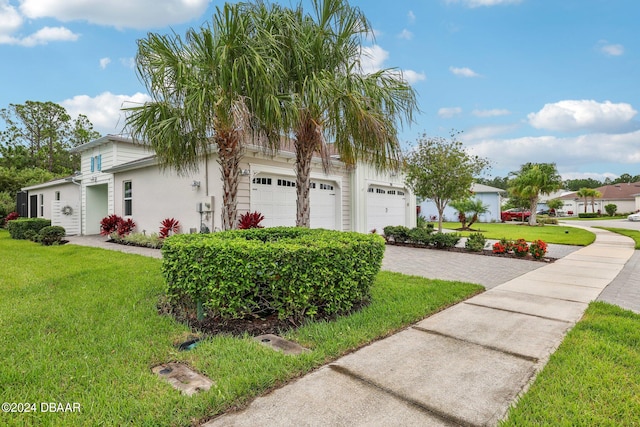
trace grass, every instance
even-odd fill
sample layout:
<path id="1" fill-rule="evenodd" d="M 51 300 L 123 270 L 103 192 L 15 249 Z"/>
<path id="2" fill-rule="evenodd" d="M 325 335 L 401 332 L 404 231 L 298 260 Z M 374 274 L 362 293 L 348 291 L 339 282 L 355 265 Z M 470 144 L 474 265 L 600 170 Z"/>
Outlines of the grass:
<path id="1" fill-rule="evenodd" d="M 117 252 L 71 245 L 44 247 L 31 242 L 11 240 L 5 231 L 0 231 L 0 314 L 0 391 L 4 402 L 36 402 L 38 413 L 0 413 L 1 424 L 11 426 L 34 425 L 189 425 L 204 421 L 231 407 L 244 405 L 248 400 L 370 342 L 389 334 L 482 290 L 478 285 L 425 279 L 381 271 L 372 289 L 372 303 L 360 312 L 329 322 L 312 323 L 285 335 L 312 350 L 299 356 L 287 356 L 264 347 L 249 337 L 216 336 L 205 340 L 192 351 L 179 352 L 174 345 L 185 340 L 190 332 L 187 327 L 157 313 L 156 305 L 164 290 L 159 260 Z M 150 372 L 153 366 L 170 361 L 184 362 L 212 379 L 216 384 L 211 390 L 187 398 Z M 81 413 L 40 413 L 40 402 L 80 403 Z"/>
<path id="2" fill-rule="evenodd" d="M 532 227 L 525 224 L 517 223 L 476 223 L 472 225 L 472 229 L 482 232 L 487 239 L 494 239 L 498 240 L 504 237 L 513 240 L 520 238 L 531 241 L 540 239 L 547 243 L 585 246 L 591 244 L 595 239 L 595 235 L 589 231 L 573 227 L 567 227 L 560 225 L 549 225 Z M 453 230 L 460 227 L 460 222 L 445 222 L 442 227 Z M 472 232 L 461 232 L 462 235 L 467 236 Z"/>
<path id="3" fill-rule="evenodd" d="M 559 348 L 552 356 L 529 390 L 510 411 L 502 426 L 640 426 L 640 328 L 640 315 L 603 302 L 597 302 L 590 305 L 583 318 L 569 333 Z"/>
<path id="4" fill-rule="evenodd" d="M 632 238 L 635 242 L 635 249 L 640 249 L 640 231 L 620 228 L 602 227 L 597 227 L 595 228 L 600 228 Z"/>

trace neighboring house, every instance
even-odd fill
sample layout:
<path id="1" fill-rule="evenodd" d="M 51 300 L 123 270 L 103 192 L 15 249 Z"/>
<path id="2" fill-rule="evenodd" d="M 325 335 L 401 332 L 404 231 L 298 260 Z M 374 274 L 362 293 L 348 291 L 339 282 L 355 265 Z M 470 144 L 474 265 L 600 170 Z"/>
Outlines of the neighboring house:
<path id="1" fill-rule="evenodd" d="M 637 196 L 640 192 L 640 182 L 634 183 L 625 183 L 602 186 L 595 189 L 601 193 L 601 197 L 594 199 L 594 208 L 592 210 L 591 199 L 587 197 L 586 208 L 586 212 L 590 213 L 594 211 L 604 213 L 606 212 L 604 207 L 608 204 L 616 204 L 618 213 L 627 213 L 634 212 L 640 208 L 640 202 Z M 566 212 L 572 211 L 574 216 L 585 212 L 585 204 L 584 197 L 578 197 L 575 191 L 559 198 L 564 202 L 563 210 Z"/>
<path id="2" fill-rule="evenodd" d="M 183 233 L 205 230 L 215 231 L 221 228 L 222 182 L 217 157 L 213 153 L 201 160 L 199 171 L 185 176 L 180 176 L 170 169 L 163 170 L 149 147 L 119 136 L 109 135 L 72 149 L 81 155 L 81 172 L 76 176 L 58 182 L 61 188 L 46 183 L 22 189 L 28 192 L 30 216 L 51 218 L 54 225 L 62 225 L 55 219 L 62 208 L 55 204 L 55 191 L 77 191 L 67 199 L 76 201 L 77 206 L 71 215 L 80 224 L 76 233 L 68 228 L 68 234 L 99 234 L 100 220 L 113 213 L 132 220 L 137 224 L 136 231 L 148 234 L 158 232 L 162 219 L 175 218 L 181 223 Z M 355 167 L 347 167 L 334 156 L 329 173 L 323 173 L 320 159 L 314 159 L 311 174 L 311 227 L 350 231 L 369 232 L 374 229 L 379 233 L 385 225 L 414 225 L 416 220 L 415 197 L 405 185 L 403 177 L 388 173 L 378 173 L 371 167 L 359 164 Z M 247 212 L 260 211 L 265 217 L 264 226 L 294 226 L 296 216 L 295 153 L 280 151 L 274 156 L 267 155 L 261 148 L 248 146 L 240 163 L 241 174 L 238 185 L 237 203 L 238 215 Z M 46 207 L 35 211 L 31 203 Z"/>
<path id="3" fill-rule="evenodd" d="M 502 198 L 506 191 L 501 189 L 481 184 L 473 183 L 471 189 L 474 198 L 481 201 L 484 205 L 488 206 L 488 212 L 479 216 L 479 222 L 500 222 Z M 437 221 L 438 213 L 437 208 L 432 200 L 425 200 L 420 205 L 420 213 L 428 220 Z M 446 206 L 443 215 L 446 221 L 458 221 L 458 215 L 456 210 L 450 206 Z"/>

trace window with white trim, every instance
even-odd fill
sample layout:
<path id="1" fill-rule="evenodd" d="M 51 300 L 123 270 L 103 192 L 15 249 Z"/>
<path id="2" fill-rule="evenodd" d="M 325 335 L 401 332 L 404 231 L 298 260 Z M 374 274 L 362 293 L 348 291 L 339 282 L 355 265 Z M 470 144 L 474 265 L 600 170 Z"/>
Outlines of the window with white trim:
<path id="1" fill-rule="evenodd" d="M 61 200 L 60 191 L 56 191 L 55 194 L 55 199 L 56 201 L 60 201 Z"/>
<path id="2" fill-rule="evenodd" d="M 44 194 L 39 194 L 39 204 L 40 216 L 43 217 L 44 217 Z"/>
<path id="3" fill-rule="evenodd" d="M 376 193 L 379 194 L 386 194 L 386 191 L 385 190 L 380 188 L 376 188 Z"/>
<path id="4" fill-rule="evenodd" d="M 124 181 L 123 184 L 124 190 L 123 194 L 124 216 L 132 216 L 132 181 Z"/>
<path id="5" fill-rule="evenodd" d="M 254 183 L 252 184 L 265 185 L 270 185 L 272 184 L 272 180 L 271 178 L 261 177 L 255 177 L 252 182 Z"/>
<path id="6" fill-rule="evenodd" d="M 292 181 L 283 179 L 279 179 L 277 180 L 277 184 L 278 186 L 289 187 L 295 187 L 296 185 L 296 183 Z"/>

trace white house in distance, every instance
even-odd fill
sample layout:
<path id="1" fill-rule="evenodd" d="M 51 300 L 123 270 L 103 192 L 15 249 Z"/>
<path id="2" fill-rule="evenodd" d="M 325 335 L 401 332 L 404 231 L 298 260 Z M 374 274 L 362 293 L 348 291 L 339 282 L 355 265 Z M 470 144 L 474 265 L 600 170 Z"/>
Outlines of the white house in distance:
<path id="1" fill-rule="evenodd" d="M 120 136 L 109 135 L 72 149 L 81 155 L 81 171 L 77 176 L 23 188 L 28 194 L 28 216 L 50 218 L 53 225 L 63 225 L 69 235 L 78 234 L 90 235 L 100 233 L 100 220 L 113 213 L 136 222 L 136 232 L 158 233 L 161 221 L 167 218 L 175 218 L 180 222 L 183 233 L 196 232 L 205 229 L 216 231 L 221 229 L 222 182 L 215 152 L 202 159 L 198 172 L 187 176 L 180 176 L 170 169 L 162 170 L 152 150 L 148 146 Z M 311 227 L 368 233 L 375 229 L 379 234 L 386 225 L 405 225 L 412 228 L 416 222 L 416 210 L 415 197 L 400 174 L 378 172 L 363 163 L 350 168 L 334 157 L 329 173 L 325 174 L 322 169 L 320 159 L 314 159 L 311 175 Z M 238 213 L 258 211 L 265 215 L 264 226 L 294 226 L 296 216 L 295 153 L 280 150 L 275 156 L 266 155 L 261 148 L 248 146 L 240 163 L 241 173 L 238 189 Z"/>
<path id="2" fill-rule="evenodd" d="M 501 189 L 477 183 L 473 183 L 471 189 L 474 198 L 480 200 L 484 205 L 488 206 L 488 212 L 479 216 L 479 222 L 500 222 L 502 198 L 506 191 Z M 438 211 L 433 200 L 425 200 L 420 205 L 420 214 L 424 216 L 427 220 L 436 221 L 438 217 Z M 457 211 L 449 205 L 444 210 L 443 216 L 446 221 L 458 221 Z"/>
<path id="3" fill-rule="evenodd" d="M 604 207 L 608 204 L 615 204 L 617 207 L 617 212 L 621 214 L 635 212 L 640 209 L 640 181 L 633 183 L 623 183 L 598 187 L 596 190 L 601 193 L 601 197 L 595 198 L 593 209 L 590 198 L 587 199 L 586 208 L 584 198 L 577 196 L 576 192 L 568 193 L 559 198 L 565 203 L 563 209 L 565 212 L 572 211 L 574 216 L 585 212 L 590 213 L 594 211 L 604 213 L 606 212 Z"/>

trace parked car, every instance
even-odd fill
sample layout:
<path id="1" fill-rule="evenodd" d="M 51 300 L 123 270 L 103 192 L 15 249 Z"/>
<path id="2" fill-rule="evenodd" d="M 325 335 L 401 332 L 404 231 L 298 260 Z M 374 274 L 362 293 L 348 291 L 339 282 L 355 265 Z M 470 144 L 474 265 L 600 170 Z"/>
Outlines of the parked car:
<path id="1" fill-rule="evenodd" d="M 640 212 L 639 212 L 627 216 L 627 220 L 632 221 L 640 221 Z"/>
<path id="2" fill-rule="evenodd" d="M 501 215 L 501 219 L 503 222 L 508 221 L 516 220 L 523 221 L 527 221 L 531 214 L 530 210 L 526 210 L 519 208 L 513 208 L 502 212 Z"/>

